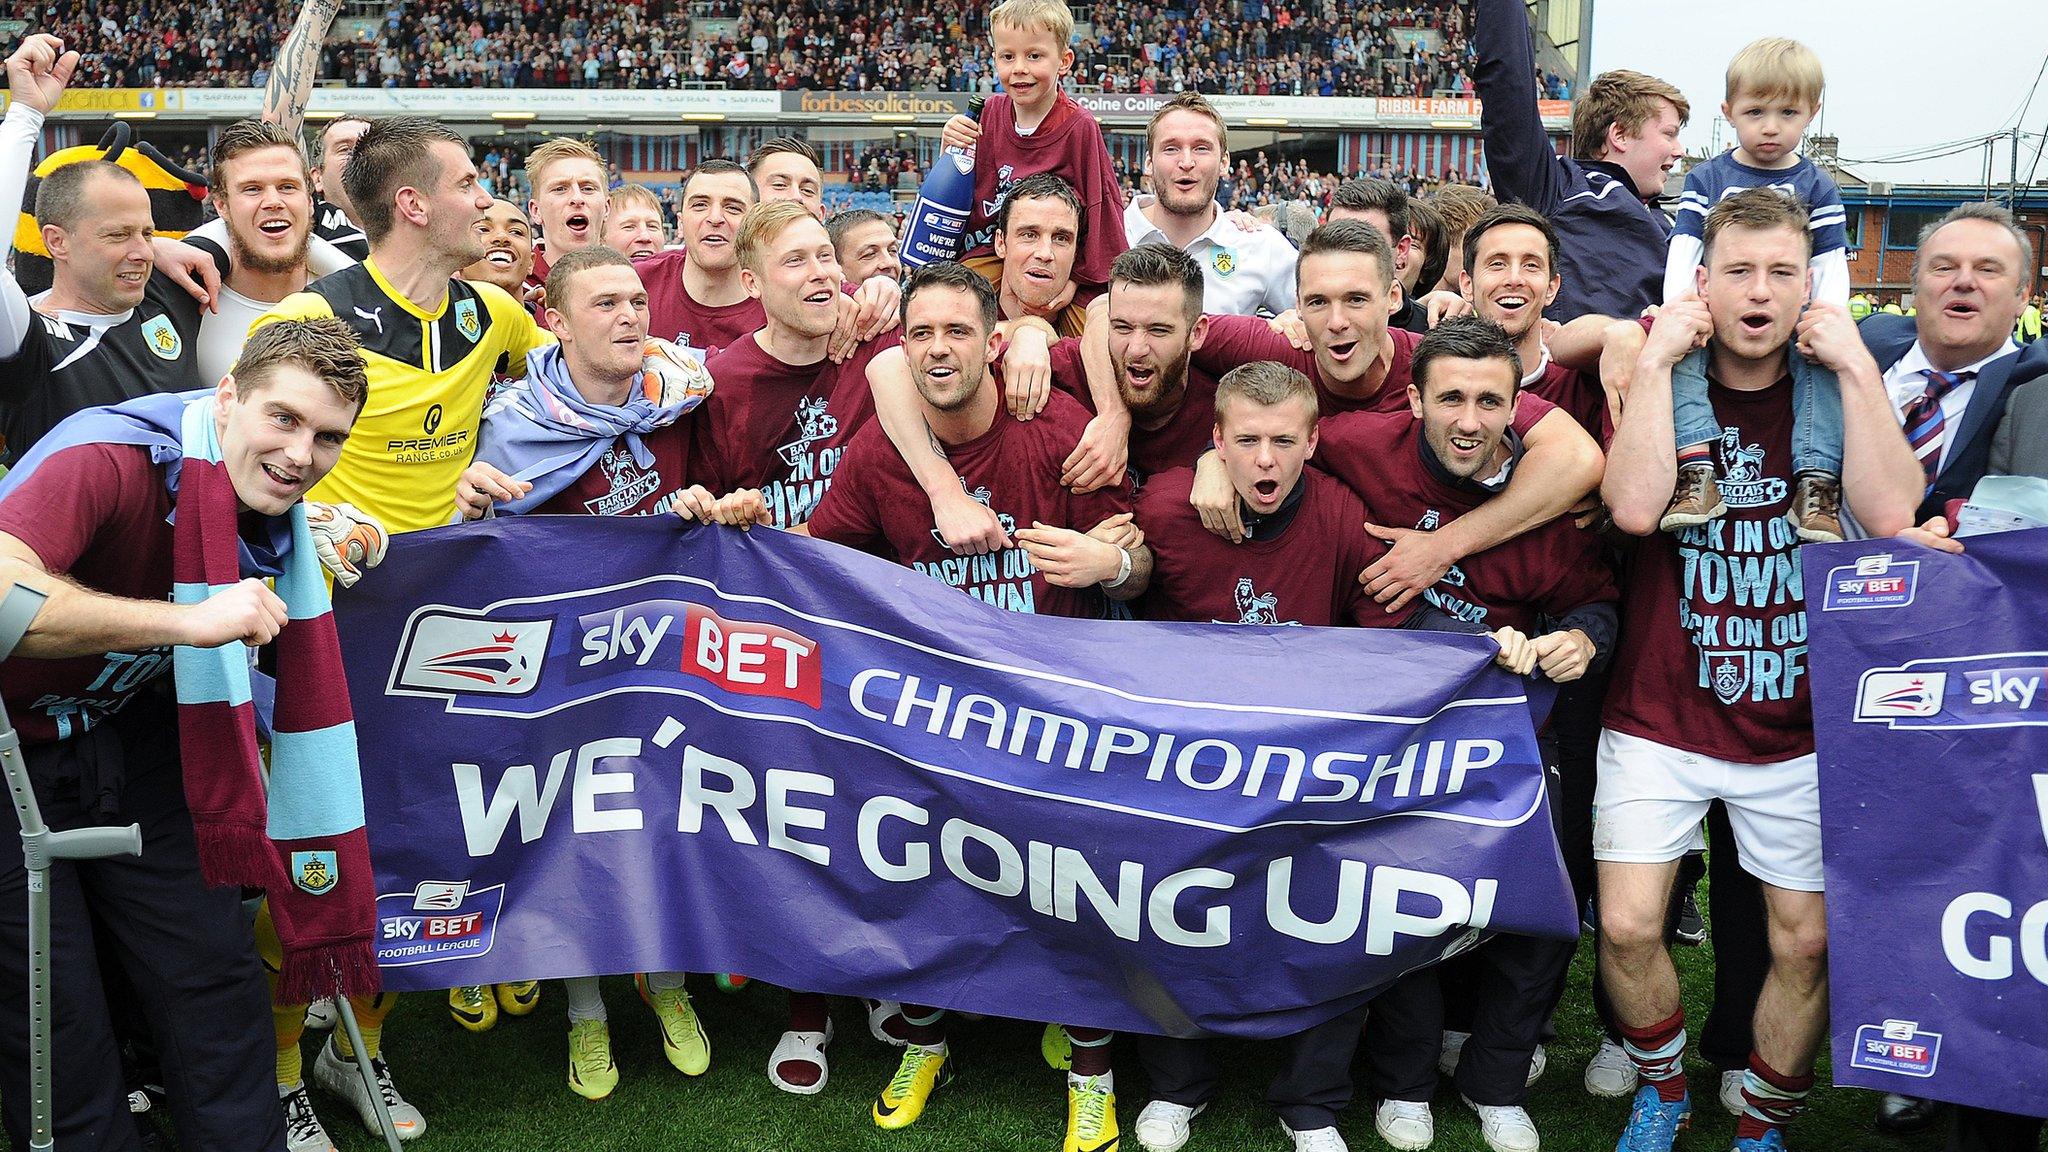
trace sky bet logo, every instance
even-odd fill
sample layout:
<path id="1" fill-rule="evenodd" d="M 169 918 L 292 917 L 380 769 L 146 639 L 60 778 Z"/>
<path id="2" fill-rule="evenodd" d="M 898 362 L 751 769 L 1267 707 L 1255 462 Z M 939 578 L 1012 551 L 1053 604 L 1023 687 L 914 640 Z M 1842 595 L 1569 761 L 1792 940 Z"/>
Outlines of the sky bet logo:
<path id="1" fill-rule="evenodd" d="M 1853 565 L 1836 566 L 1830 569 L 1825 587 L 1823 611 L 1865 610 L 1904 607 L 1913 603 L 1917 592 L 1919 561 L 1895 561 L 1888 553 L 1859 557 Z"/>
<path id="2" fill-rule="evenodd" d="M 412 891 L 377 896 L 378 931 L 377 950 L 379 966 L 398 967 L 482 956 L 490 951 L 505 895 L 505 885 L 473 890 L 469 881 L 420 881 Z"/>
<path id="3" fill-rule="evenodd" d="M 1861 676 L 1854 720 L 1867 723 L 1884 723 L 1893 728 L 1964 729 L 2048 725 L 2048 698 L 2041 689 L 2048 676 L 2048 653 L 2008 653 L 1918 661 L 1901 668 L 1872 669 Z"/>
<path id="4" fill-rule="evenodd" d="M 1857 1029 L 1851 1060 L 1852 1067 L 1892 1073 L 1918 1078 L 1931 1077 L 1936 1070 L 1942 1034 L 1920 1031 L 1917 1022 L 1893 1019 L 1878 1025 L 1862 1025 Z"/>
<path id="5" fill-rule="evenodd" d="M 576 618 L 581 651 L 572 680 L 581 685 L 642 671 L 658 676 L 671 669 L 708 681 L 732 694 L 793 700 L 815 709 L 822 706 L 822 662 L 819 643 L 788 629 L 771 624 L 728 618 L 701 603 L 671 599 L 645 600 Z"/>

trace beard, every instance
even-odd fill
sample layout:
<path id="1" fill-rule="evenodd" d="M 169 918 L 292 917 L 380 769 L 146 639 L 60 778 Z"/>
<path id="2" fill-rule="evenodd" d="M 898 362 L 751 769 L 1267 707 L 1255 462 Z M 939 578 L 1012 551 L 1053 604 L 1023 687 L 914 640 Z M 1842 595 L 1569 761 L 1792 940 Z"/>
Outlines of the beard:
<path id="1" fill-rule="evenodd" d="M 1158 203 L 1174 216 L 1192 216 L 1201 213 L 1216 202 L 1218 181 L 1211 180 L 1203 187 L 1199 186 L 1183 198 L 1170 181 L 1156 182 Z"/>
<path id="2" fill-rule="evenodd" d="M 297 242 L 288 253 L 278 256 L 270 256 L 259 251 L 232 221 L 227 222 L 231 256 L 235 266 L 264 275 L 280 275 L 305 268 L 311 233 L 310 224 L 300 230 Z"/>
<path id="3" fill-rule="evenodd" d="M 1116 366 L 1119 379 L 1119 386 L 1133 421 L 1143 422 L 1168 416 L 1177 411 L 1186 397 L 1188 372 L 1193 350 L 1185 347 L 1173 360 L 1159 363 L 1147 397 L 1141 400 L 1134 397 L 1124 377 L 1125 367 L 1122 363 Z"/>

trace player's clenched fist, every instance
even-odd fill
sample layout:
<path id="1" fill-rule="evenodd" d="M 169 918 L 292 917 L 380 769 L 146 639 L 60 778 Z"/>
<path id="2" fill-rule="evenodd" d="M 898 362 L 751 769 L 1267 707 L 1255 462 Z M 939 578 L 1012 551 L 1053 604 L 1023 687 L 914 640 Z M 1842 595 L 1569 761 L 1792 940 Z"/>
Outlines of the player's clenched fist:
<path id="1" fill-rule="evenodd" d="M 250 578 L 214 594 L 204 601 L 188 607 L 185 612 L 183 644 L 191 647 L 212 648 L 239 641 L 255 648 L 273 640 L 286 624 L 287 614 L 284 601 L 261 580 Z"/>
<path id="2" fill-rule="evenodd" d="M 65 51 L 61 40 L 49 33 L 28 36 L 5 63 L 11 99 L 46 115 L 53 110 L 77 68 L 80 57 L 76 51 Z"/>

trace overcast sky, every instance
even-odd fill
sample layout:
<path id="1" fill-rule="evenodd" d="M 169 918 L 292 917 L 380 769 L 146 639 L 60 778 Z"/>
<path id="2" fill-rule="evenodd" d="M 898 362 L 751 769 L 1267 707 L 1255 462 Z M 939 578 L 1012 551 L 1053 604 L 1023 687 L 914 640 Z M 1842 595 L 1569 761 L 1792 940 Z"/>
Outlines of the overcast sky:
<path id="1" fill-rule="evenodd" d="M 1981 145 L 1955 156 L 1898 164 L 1855 163 L 2011 128 L 2048 52 L 2048 4 L 2037 0 L 1939 0 L 1933 4 L 1898 0 L 1725 0 L 1685 3 L 1668 0 L 1588 0 L 1594 4 L 1593 72 L 1624 66 L 1657 75 L 1684 90 L 1693 108 L 1683 139 L 1689 151 L 1705 150 L 1713 138 L 1728 60 L 1741 46 L 1762 35 L 1792 36 L 1816 50 L 1828 77 L 1821 127 L 1838 138 L 1845 166 L 1866 179 L 1900 182 L 1976 182 L 1982 179 L 1984 155 Z M 2024 132 L 2048 132 L 2048 81 L 2044 80 L 2020 126 Z M 1998 142 L 1992 174 L 2001 185 L 2007 178 L 2010 144 Z M 2041 140 L 2022 140 L 2019 171 L 2024 182 Z M 1721 124 L 1722 148 L 1734 145 L 1733 129 Z M 2034 179 L 2048 181 L 2048 159 L 2042 160 Z"/>

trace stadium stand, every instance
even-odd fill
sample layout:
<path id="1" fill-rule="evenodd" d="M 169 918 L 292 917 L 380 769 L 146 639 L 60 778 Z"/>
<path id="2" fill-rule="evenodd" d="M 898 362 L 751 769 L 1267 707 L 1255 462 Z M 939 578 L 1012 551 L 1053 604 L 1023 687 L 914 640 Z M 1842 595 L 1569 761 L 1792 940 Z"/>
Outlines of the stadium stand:
<path id="1" fill-rule="evenodd" d="M 949 0 L 912 6 L 889 0 L 721 0 L 692 4 L 647 0 L 594 6 L 574 0 L 460 0 L 444 5 L 393 5 L 378 16 L 347 13 L 323 55 L 322 78 L 358 87 L 686 88 L 988 91 L 994 86 L 984 24 L 986 5 Z M 1193 89 L 1212 94 L 1379 96 L 1470 95 L 1469 0 L 1433 0 L 1349 10 L 1332 0 L 1300 7 L 1280 0 L 1225 0 L 1181 5 L 1107 0 L 1079 6 L 1072 84 L 1106 92 L 1153 93 Z M 41 23 L 82 50 L 81 86 L 236 86 L 258 83 L 289 25 L 277 6 L 254 0 L 49 0 Z M 1563 80 L 1545 75 L 1546 96 L 1568 97 Z"/>

